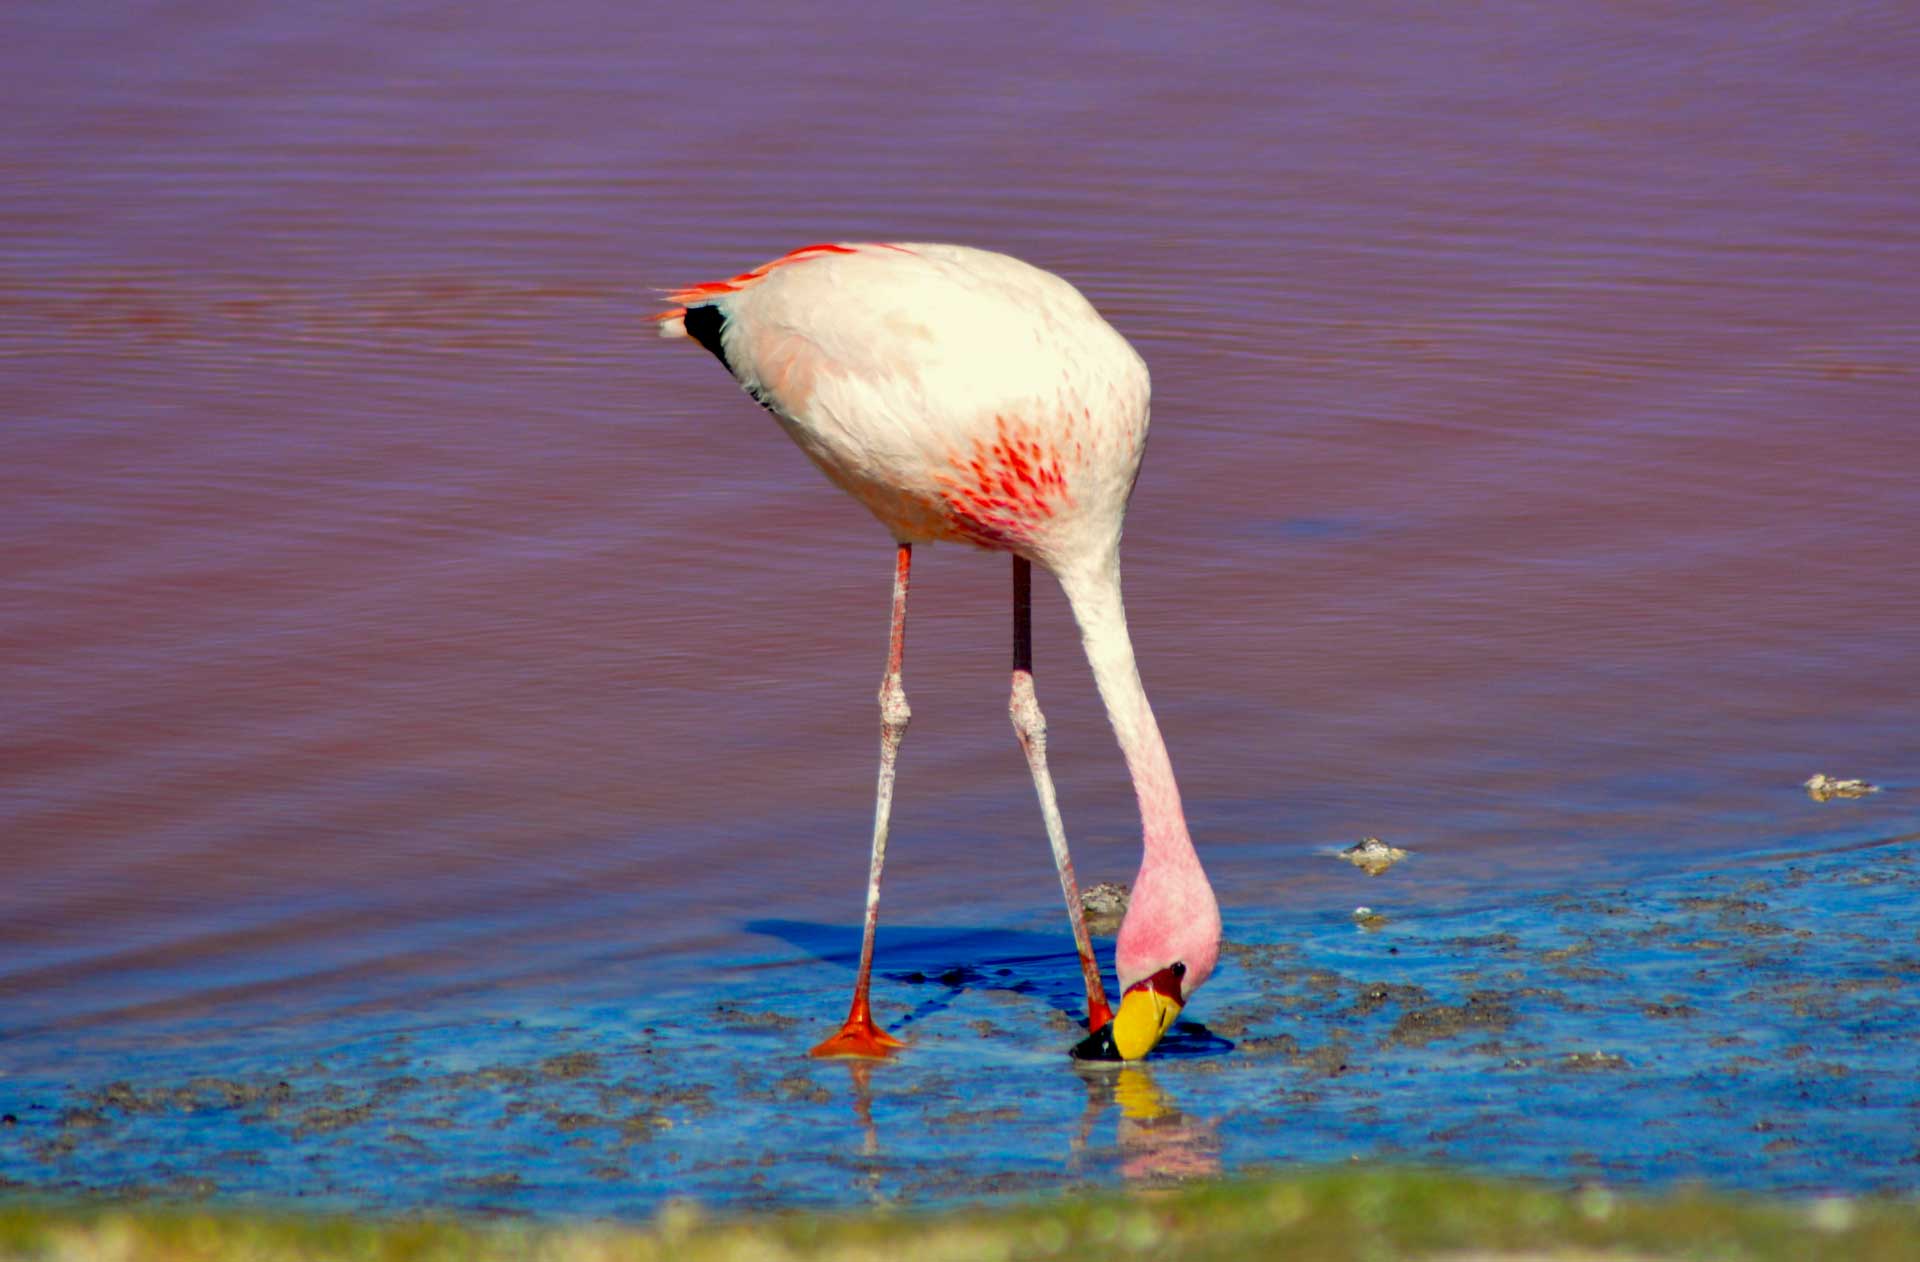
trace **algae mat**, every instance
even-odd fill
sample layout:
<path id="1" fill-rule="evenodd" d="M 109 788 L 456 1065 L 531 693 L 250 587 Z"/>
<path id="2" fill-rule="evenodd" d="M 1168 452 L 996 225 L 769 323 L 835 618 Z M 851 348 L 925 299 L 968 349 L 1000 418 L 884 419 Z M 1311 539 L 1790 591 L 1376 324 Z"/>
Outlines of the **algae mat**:
<path id="1" fill-rule="evenodd" d="M 46 1262 L 138 1257 L 157 1262 L 226 1262 L 238 1259 L 405 1259 L 409 1262 L 494 1259 L 773 1262 L 783 1259 L 1014 1262 L 1026 1259 L 1233 1259 L 1283 1256 L 1295 1262 L 1378 1262 L 1384 1258 L 1457 1262 L 1580 1262 L 1712 1257 L 1720 1262 L 1800 1262 L 1828 1258 L 1859 1262 L 1906 1262 L 1920 1245 L 1920 1209 L 1909 1203 L 1828 1198 L 1802 1203 L 1760 1203 L 1682 1194 L 1653 1199 L 1622 1197 L 1592 1188 L 1571 1195 L 1522 1184 L 1481 1182 L 1424 1173 L 1375 1171 L 1241 1184 L 1208 1184 L 1167 1195 L 1067 1197 L 1039 1205 L 933 1214 L 779 1215 L 712 1222 L 686 1206 L 670 1206 L 646 1227 L 480 1224 L 427 1220 L 394 1223 L 159 1211 L 0 1212 L 0 1256 Z"/>
<path id="2" fill-rule="evenodd" d="M 673 988 L 638 970 L 539 992 L 451 993 L 417 1008 L 235 1029 L 153 1026 L 108 1049 L 58 1056 L 45 1040 L 0 1050 L 0 1197 L 213 1198 L 356 1212 L 479 1212 L 645 1218 L 676 1197 L 728 1210 L 972 1202 L 1363 1160 L 1636 1189 L 1692 1179 L 1722 1189 L 1800 1194 L 1909 1193 L 1920 1179 L 1920 1080 L 1913 1048 L 1920 1029 L 1920 869 L 1913 837 L 1833 849 L 1759 856 L 1564 893 L 1396 912 L 1394 875 L 1364 886 L 1380 915 L 1286 918 L 1229 908 L 1230 948 L 1220 974 L 1153 1062 L 1117 1070 L 1072 1065 L 1074 967 L 1058 931 L 935 929 L 883 932 L 879 1011 L 913 1046 L 892 1064 L 809 1061 L 803 1049 L 839 1015 L 854 938 L 851 928 L 761 921 L 765 952 L 732 962 L 711 985 Z"/>

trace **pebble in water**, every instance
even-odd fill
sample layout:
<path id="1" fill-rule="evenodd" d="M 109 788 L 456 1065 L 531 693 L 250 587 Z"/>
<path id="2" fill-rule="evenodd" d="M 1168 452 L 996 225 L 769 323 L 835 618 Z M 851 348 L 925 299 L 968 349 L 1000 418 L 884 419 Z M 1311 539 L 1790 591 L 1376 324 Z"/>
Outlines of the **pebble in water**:
<path id="1" fill-rule="evenodd" d="M 1081 891 L 1081 900 L 1090 932 L 1110 932 L 1116 929 L 1123 918 L 1129 904 L 1130 886 L 1124 883 L 1100 882 Z"/>
<path id="2" fill-rule="evenodd" d="M 1880 787 L 1857 778 L 1849 779 L 1830 777 L 1822 773 L 1816 773 L 1804 782 L 1803 786 L 1812 800 L 1818 802 L 1826 802 L 1836 798 L 1856 799 L 1881 791 Z"/>
<path id="3" fill-rule="evenodd" d="M 1339 857 L 1359 868 L 1371 876 L 1381 875 L 1396 863 L 1406 858 L 1408 854 L 1406 850 L 1392 846 L 1375 837 L 1368 837 L 1339 852 Z"/>

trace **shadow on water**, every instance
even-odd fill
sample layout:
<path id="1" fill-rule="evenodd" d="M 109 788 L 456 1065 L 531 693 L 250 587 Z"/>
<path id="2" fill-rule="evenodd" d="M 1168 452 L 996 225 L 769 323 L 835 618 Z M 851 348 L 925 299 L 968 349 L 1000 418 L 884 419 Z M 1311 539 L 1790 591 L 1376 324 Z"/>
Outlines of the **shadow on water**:
<path id="1" fill-rule="evenodd" d="M 1059 949 L 1059 936 L 1001 928 L 972 929 L 908 926 L 882 927 L 876 933 L 875 976 L 904 986 L 932 988 L 900 1020 L 893 1032 L 901 1035 L 933 1015 L 947 1011 L 971 992 L 997 992 L 1034 998 L 1071 1021 L 1084 1021 L 1086 1006 L 1074 954 Z M 749 921 L 744 927 L 748 932 L 778 938 L 818 961 L 852 969 L 858 966 L 861 928 L 773 918 Z M 1232 1051 L 1233 1043 L 1194 1021 L 1182 1019 L 1169 1030 L 1154 1054 L 1160 1059 L 1217 1055 Z M 1117 994 L 1115 978 L 1108 976 L 1107 985 Z"/>
<path id="2" fill-rule="evenodd" d="M 1086 1007 L 1075 956 L 1060 949 L 1060 935 L 1000 928 L 979 929 L 882 925 L 876 933 L 875 970 L 877 977 L 907 986 L 929 988 L 900 1022 L 896 1034 L 950 1007 L 968 992 L 998 992 L 1035 998 L 1071 1021 L 1083 1021 Z M 861 928 L 775 918 L 751 920 L 743 927 L 749 932 L 782 940 L 812 959 L 840 966 L 850 973 L 857 967 L 861 942 Z"/>

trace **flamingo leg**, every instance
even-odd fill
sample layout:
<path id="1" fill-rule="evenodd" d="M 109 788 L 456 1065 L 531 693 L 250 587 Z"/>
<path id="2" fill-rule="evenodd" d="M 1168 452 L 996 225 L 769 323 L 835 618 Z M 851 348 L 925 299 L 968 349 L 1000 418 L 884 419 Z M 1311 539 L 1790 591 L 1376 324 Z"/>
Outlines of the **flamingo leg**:
<path id="1" fill-rule="evenodd" d="M 875 1025 L 869 1007 L 870 979 L 877 925 L 878 905 L 893 794 L 897 753 L 911 716 L 902 681 L 905 619 L 912 546 L 903 542 L 897 549 L 887 666 L 879 691 L 881 718 L 880 761 L 863 935 L 857 978 L 849 1013 L 839 1032 L 811 1049 L 813 1057 L 883 1057 L 904 1044 Z"/>
<path id="2" fill-rule="evenodd" d="M 1091 940 L 1046 758 L 1046 723 L 1037 701 L 1032 672 L 1031 627 L 1031 565 L 1025 558 L 1013 558 L 1013 608 L 1014 638 L 1010 715 L 1033 778 L 1059 876 L 1086 987 L 1089 1030 L 1098 1031 L 1113 1019 Z"/>

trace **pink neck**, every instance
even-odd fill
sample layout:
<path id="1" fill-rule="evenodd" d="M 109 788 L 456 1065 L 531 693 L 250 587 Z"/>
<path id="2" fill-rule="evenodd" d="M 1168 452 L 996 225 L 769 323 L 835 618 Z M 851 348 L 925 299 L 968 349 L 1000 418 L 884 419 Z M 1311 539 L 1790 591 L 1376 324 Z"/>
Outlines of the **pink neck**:
<path id="1" fill-rule="evenodd" d="M 1192 843 L 1167 750 L 1139 677 L 1122 604 L 1116 556 L 1103 564 L 1059 576 L 1080 625 L 1087 656 L 1135 786 L 1143 825 L 1143 856 L 1130 911 L 1116 951 L 1123 988 L 1136 970 L 1154 971 L 1178 959 L 1186 963 L 1195 986 L 1211 971 L 1217 953 L 1218 913 L 1214 897 Z"/>

